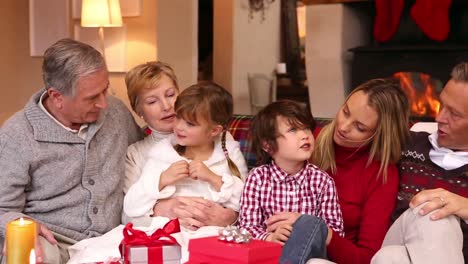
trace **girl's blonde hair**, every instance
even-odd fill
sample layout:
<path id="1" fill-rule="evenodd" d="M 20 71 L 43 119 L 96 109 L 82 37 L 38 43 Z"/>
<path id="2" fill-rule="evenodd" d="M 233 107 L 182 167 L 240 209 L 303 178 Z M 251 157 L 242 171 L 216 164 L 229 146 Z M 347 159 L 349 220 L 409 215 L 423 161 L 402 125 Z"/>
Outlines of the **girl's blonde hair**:
<path id="1" fill-rule="evenodd" d="M 223 128 L 221 139 L 222 148 L 225 154 L 230 169 L 233 174 L 240 178 L 242 177 L 238 168 L 230 158 L 226 146 L 226 136 L 228 123 L 233 115 L 233 102 L 232 95 L 222 87 L 212 82 L 203 82 L 189 87 L 180 93 L 175 103 L 175 111 L 177 116 L 195 123 L 201 118 L 202 118 L 209 122 L 222 126 Z M 177 145 L 176 149 L 179 153 L 183 153 L 185 150 L 184 146 Z"/>
<path id="2" fill-rule="evenodd" d="M 359 86 L 348 95 L 346 102 L 355 93 L 361 91 L 368 95 L 368 105 L 374 109 L 378 114 L 378 119 L 375 133 L 370 143 L 369 158 L 367 164 L 368 165 L 375 159 L 380 161 L 380 168 L 377 177 L 383 174 L 383 182 L 385 183 L 387 179 L 387 168 L 389 164 L 398 162 L 409 136 L 408 121 L 409 123 L 409 105 L 408 100 L 399 83 L 396 79 L 373 79 Z M 332 173 L 336 173 L 336 167 L 333 137 L 336 125 L 336 121 L 334 120 L 322 129 L 316 141 L 312 162 L 324 170 L 331 170 Z"/>
<path id="3" fill-rule="evenodd" d="M 138 114 L 138 95 L 144 90 L 159 85 L 160 80 L 162 76 L 167 76 L 173 83 L 176 89 L 179 90 L 176 77 L 174 71 L 169 64 L 159 61 L 151 61 L 146 63 L 138 65 L 133 68 L 127 73 L 125 77 L 125 81 L 127 89 L 127 94 L 132 108 L 134 112 Z"/>

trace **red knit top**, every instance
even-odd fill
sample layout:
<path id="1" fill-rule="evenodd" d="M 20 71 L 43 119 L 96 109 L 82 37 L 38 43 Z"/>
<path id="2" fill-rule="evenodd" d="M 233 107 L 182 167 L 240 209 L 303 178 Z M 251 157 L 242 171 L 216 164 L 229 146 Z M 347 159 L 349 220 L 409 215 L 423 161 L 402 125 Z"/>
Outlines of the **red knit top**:
<path id="1" fill-rule="evenodd" d="M 390 217 L 395 207 L 397 196 L 399 180 L 397 168 L 395 164 L 390 165 L 387 170 L 387 181 L 384 185 L 382 181 L 382 176 L 376 177 L 381 163 L 374 160 L 367 166 L 369 147 L 360 149 L 340 147 L 335 144 L 335 154 L 337 169 L 337 173 L 333 174 L 328 170 L 329 175 L 334 179 L 343 216 L 344 224 L 345 238 L 341 237 L 337 234 L 334 234 L 330 243 L 327 248 L 328 257 L 333 261 L 340 264 L 347 263 L 369 263 L 376 251 L 380 248 L 386 233 L 390 225 Z"/>

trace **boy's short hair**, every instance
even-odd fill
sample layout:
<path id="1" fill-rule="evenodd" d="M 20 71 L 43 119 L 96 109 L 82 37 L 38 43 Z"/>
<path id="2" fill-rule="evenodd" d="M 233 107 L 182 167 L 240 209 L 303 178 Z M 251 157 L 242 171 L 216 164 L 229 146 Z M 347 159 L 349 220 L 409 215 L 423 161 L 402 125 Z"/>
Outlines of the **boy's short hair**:
<path id="1" fill-rule="evenodd" d="M 256 153 L 257 166 L 269 163 L 271 160 L 271 154 L 276 152 L 278 149 L 276 138 L 279 136 L 278 131 L 277 117 L 280 116 L 286 118 L 291 126 L 297 128 L 309 128 L 313 131 L 315 127 L 315 121 L 310 110 L 295 101 L 289 100 L 279 100 L 268 105 L 261 110 L 254 118 L 251 125 L 252 150 Z M 263 149 L 266 145 L 268 146 L 268 153 Z"/>

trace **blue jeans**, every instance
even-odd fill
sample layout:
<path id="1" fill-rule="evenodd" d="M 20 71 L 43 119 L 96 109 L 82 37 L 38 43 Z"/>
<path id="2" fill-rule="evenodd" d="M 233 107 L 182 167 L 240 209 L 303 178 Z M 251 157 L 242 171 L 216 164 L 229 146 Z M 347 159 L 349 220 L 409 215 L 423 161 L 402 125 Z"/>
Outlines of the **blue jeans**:
<path id="1" fill-rule="evenodd" d="M 304 214 L 299 217 L 293 225 L 293 229 L 290 236 L 283 247 L 280 259 L 280 264 L 302 264 L 307 262 L 311 258 L 326 258 L 326 241 L 328 233 L 328 228 L 325 222 L 319 217 Z"/>

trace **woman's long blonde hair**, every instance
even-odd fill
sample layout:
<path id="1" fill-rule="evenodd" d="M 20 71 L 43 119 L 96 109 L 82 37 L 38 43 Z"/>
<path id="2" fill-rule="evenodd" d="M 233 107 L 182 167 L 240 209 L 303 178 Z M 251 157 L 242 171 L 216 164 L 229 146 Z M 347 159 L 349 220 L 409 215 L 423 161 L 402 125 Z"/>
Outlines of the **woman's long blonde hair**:
<path id="1" fill-rule="evenodd" d="M 368 95 L 368 105 L 378 112 L 378 118 L 376 130 L 374 136 L 369 142 L 370 145 L 368 165 L 375 159 L 380 161 L 380 167 L 377 177 L 383 174 L 383 182 L 387 181 L 387 168 L 390 164 L 398 162 L 409 136 L 408 121 L 409 123 L 409 105 L 407 97 L 401 88 L 398 80 L 394 79 L 373 79 L 359 86 L 350 93 L 346 99 L 346 103 L 350 97 L 357 92 L 361 91 Z M 324 127 L 317 138 L 312 162 L 324 170 L 330 170 L 334 174 L 337 170 L 335 159 L 334 144 L 333 137 L 336 125 L 336 121 L 334 120 Z"/>

